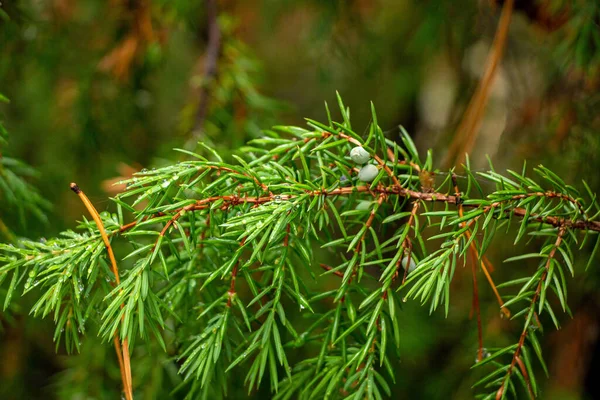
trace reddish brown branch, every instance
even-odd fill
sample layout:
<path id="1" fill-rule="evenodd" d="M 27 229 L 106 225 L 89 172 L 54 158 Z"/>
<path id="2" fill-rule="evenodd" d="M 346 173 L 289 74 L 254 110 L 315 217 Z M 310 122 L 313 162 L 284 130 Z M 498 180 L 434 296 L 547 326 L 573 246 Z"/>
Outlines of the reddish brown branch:
<path id="1" fill-rule="evenodd" d="M 406 281 L 412 258 L 412 243 L 408 237 L 408 233 L 402 244 L 403 250 L 403 255 L 408 250 L 407 260 L 402 281 L 402 286 Z M 407 223 L 408 229 L 412 226 L 415 220 L 417 214 L 420 207 L 420 201 L 414 201 L 413 206 L 409 219 Z M 398 273 L 398 270 L 400 266 L 402 261 L 402 257 L 401 257 L 396 268 L 396 273 L 393 279 L 395 279 Z"/>
<path id="2" fill-rule="evenodd" d="M 477 363 L 483 359 L 483 337 L 481 317 L 477 280 L 477 273 L 476 263 L 479 258 L 474 242 L 471 242 L 470 246 L 470 252 L 473 259 L 471 266 L 473 285 L 472 310 L 476 313 L 478 333 L 478 342 Z M 451 178 L 453 183 L 455 192 L 457 197 L 460 196 L 460 191 L 457 182 L 456 175 L 452 174 Z M 462 203 L 458 205 L 459 212 L 459 216 L 463 218 L 463 205 Z M 471 238 L 471 233 L 469 229 L 466 229 L 465 234 L 467 241 Z M 467 222 L 462 222 L 461 227 L 467 226 Z M 481 262 L 482 269 L 485 269 L 485 265 Z M 497 294 L 496 288 L 492 282 L 493 287 Z"/>
<path id="3" fill-rule="evenodd" d="M 410 161 L 400 160 L 396 161 L 394 153 L 391 148 L 387 147 L 387 153 L 388 159 L 394 163 L 395 161 L 397 164 L 404 165 L 408 165 L 418 172 L 421 172 L 421 169 L 419 165 L 415 163 Z"/>
<path id="4" fill-rule="evenodd" d="M 526 383 L 530 398 L 533 399 L 535 398 L 534 392 L 531 383 L 526 367 L 521 359 L 521 357 L 517 357 L 516 360 L 519 367 Z"/>
<path id="5" fill-rule="evenodd" d="M 406 282 L 407 276 L 408 276 L 408 272 L 412 258 L 412 243 L 410 240 L 406 239 L 403 243 L 403 247 L 408 248 L 406 265 L 404 269 L 403 277 L 401 285 L 402 284 L 403 286 Z M 400 258 L 399 263 L 396 267 L 398 272 L 398 270 L 399 266 L 400 267 L 402 259 L 401 260 Z M 406 245 L 404 244 L 407 243 Z M 396 273 L 397 276 L 397 271 Z"/>
<path id="6" fill-rule="evenodd" d="M 478 345 L 477 362 L 481 361 L 483 358 L 483 337 L 481 316 L 479 300 L 477 281 L 476 268 L 476 255 L 471 246 L 471 250 L 473 258 L 473 262 L 471 266 L 473 283 L 473 302 L 472 306 L 475 311 L 477 320 L 478 336 Z"/>
<path id="7" fill-rule="evenodd" d="M 331 266 L 324 264 L 320 263 L 322 264 L 319 264 L 321 268 L 325 269 L 327 271 L 331 271 L 333 268 Z M 337 271 L 332 271 L 332 273 L 341 278 L 343 278 L 344 274 L 342 272 L 335 270 Z"/>
<path id="8" fill-rule="evenodd" d="M 113 338 L 113 342 L 118 361 L 120 372 L 121 377 L 124 388 L 123 390 L 125 391 L 127 380 L 126 370 L 120 342 L 117 334 L 115 334 Z"/>
<path id="9" fill-rule="evenodd" d="M 365 229 L 355 249 L 355 252 L 359 252 L 361 248 L 365 236 L 367 232 L 371 226 L 376 214 L 376 210 L 383 202 L 385 198 L 385 194 L 384 193 L 380 193 L 377 200 L 377 206 L 372 209 L 368 218 L 365 224 Z"/>
<path id="10" fill-rule="evenodd" d="M 208 214 L 205 221 L 206 221 L 206 228 L 203 230 L 202 231 L 200 237 L 200 248 L 202 249 L 204 246 L 204 242 L 206 235 L 207 230 L 211 229 L 210 228 L 210 214 Z"/>
<path id="11" fill-rule="evenodd" d="M 336 188 L 330 191 L 317 190 L 306 192 L 311 196 L 334 196 L 368 192 L 374 195 L 388 195 L 393 194 L 416 200 L 454 204 L 462 204 L 462 197 L 434 192 L 420 192 L 408 189 L 395 185 L 387 186 L 379 185 L 375 187 L 361 186 Z M 186 210 L 196 211 L 208 208 L 212 203 L 223 199 L 225 208 L 241 204 L 249 204 L 259 205 L 275 201 L 276 195 L 270 194 L 266 196 L 249 196 L 241 197 L 236 195 L 214 196 L 196 201 L 197 202 L 177 210 L 173 216 L 173 221 L 168 223 L 167 230 L 181 215 L 181 211 Z M 529 214 L 529 219 L 547 224 L 556 227 L 564 227 L 569 229 L 588 230 L 600 232 L 600 222 L 587 220 L 568 220 L 560 217 L 550 216 L 545 217 L 534 214 Z M 505 209 L 503 213 L 523 218 L 527 215 L 527 210 L 519 207 Z M 145 217 L 139 221 L 134 221 L 122 226 L 111 234 L 121 233 L 133 228 L 140 222 L 149 219 Z M 484 214 L 491 211 L 508 200 L 495 202 L 488 206 L 484 207 Z M 281 201 L 287 201 L 299 197 L 299 195 L 277 195 Z M 477 208 L 477 205 L 463 203 L 463 207 L 472 208 Z M 512 196 L 511 200 L 527 197 L 527 195 Z M 161 216 L 165 213 L 158 213 L 153 216 Z M 528 195 L 539 195 L 536 193 Z M 163 234 L 167 232 L 164 228 Z"/>
<path id="12" fill-rule="evenodd" d="M 286 234 L 284 238 L 284 242 L 283 245 L 284 247 L 288 247 L 289 239 L 290 229 L 291 227 L 289 223 L 288 222 L 286 229 Z"/>
<path id="13" fill-rule="evenodd" d="M 557 237 L 552 249 L 548 255 L 547 260 L 544 267 L 544 271 L 537 286 L 535 293 L 530 304 L 530 311 L 528 312 L 535 314 L 534 308 L 540 296 L 543 284 L 547 276 L 551 263 L 555 256 L 557 250 L 560 245 L 567 230 L 567 226 L 560 226 Z M 528 316 L 523 330 L 521 334 L 509 368 L 503 383 L 498 390 L 496 396 L 497 400 L 501 398 L 506 384 L 511 375 L 520 355 L 521 350 L 525 343 L 525 340 L 529 331 L 529 326 L 532 316 Z M 530 385 L 529 380 L 527 380 L 529 385 Z"/>
<path id="14" fill-rule="evenodd" d="M 582 204 L 576 199 L 568 195 L 562 193 L 558 193 L 553 191 L 547 191 L 545 192 L 534 192 L 511 196 L 511 200 L 516 200 L 523 199 L 531 197 L 544 197 L 552 199 L 559 199 L 564 200 L 573 204 L 577 208 L 579 212 L 583 217 L 588 217 L 584 209 Z M 494 206 L 494 204 L 491 205 Z"/>
<path id="15" fill-rule="evenodd" d="M 227 307 L 231 307 L 232 300 L 233 298 L 236 294 L 235 283 L 236 285 L 236 280 L 239 270 L 239 259 L 238 259 L 235 264 L 232 270 L 231 274 L 231 278 L 230 287 L 228 293 Z M 245 243 L 246 239 L 244 237 L 240 243 L 240 247 L 243 247 Z"/>

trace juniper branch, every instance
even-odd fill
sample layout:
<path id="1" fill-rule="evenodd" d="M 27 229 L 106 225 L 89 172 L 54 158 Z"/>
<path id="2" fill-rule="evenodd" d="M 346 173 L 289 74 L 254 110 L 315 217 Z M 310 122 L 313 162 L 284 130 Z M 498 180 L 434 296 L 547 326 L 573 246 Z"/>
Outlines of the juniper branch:
<path id="1" fill-rule="evenodd" d="M 558 321 L 545 296 L 554 292 L 567 311 L 563 267 L 573 273 L 571 242 L 598 236 L 600 208 L 591 192 L 589 200 L 542 165 L 534 170 L 541 183 L 529 177 L 527 172 L 500 174 L 492 170 L 478 175 L 485 183 L 485 192 L 466 162 L 466 188 L 448 178 L 436 184 L 431 152 L 423 163 L 407 133 L 401 130 L 401 144 L 390 141 L 373 121 L 365 138 L 351 129 L 348 112 L 339 99 L 343 123 L 308 121 L 310 128 L 278 127 L 244 147 L 234 163 L 227 163 L 212 149 L 204 148 L 207 156 L 185 151 L 192 159 L 171 166 L 143 171 L 124 183 L 129 186 L 114 199 L 116 215 L 92 213 L 95 222 L 82 221 L 83 233 L 70 232 L 47 243 L 24 241 L 19 247 L 0 245 L 0 280 L 9 277 L 7 305 L 26 275 L 25 293 L 39 286 L 42 291 L 32 313 L 45 316 L 54 311 L 58 341 L 64 327 L 67 346 L 78 348 L 79 328 L 85 327 L 86 309 L 99 309 L 100 317 L 91 322 L 106 342 L 117 335 L 131 344 L 138 337 L 149 341 L 149 332 L 164 349 L 163 332 L 168 323 L 178 341 L 176 358 L 189 394 L 225 392 L 231 370 L 248 362 L 246 383 L 250 391 L 267 378 L 279 398 L 296 396 L 302 399 L 336 395 L 375 398 L 391 394 L 387 381 L 395 379 L 392 363 L 400 344 L 399 306 L 403 300 L 418 300 L 433 312 L 442 305 L 448 315 L 452 280 L 458 264 L 472 252 L 474 281 L 480 265 L 505 311 L 525 300 L 531 305 L 512 314 L 516 318 L 547 311 L 556 325 Z M 499 290 L 520 284 L 521 288 L 504 304 L 492 281 L 485 255 L 499 227 L 517 224 L 516 243 L 529 232 L 536 237 L 560 237 L 562 241 L 509 261 L 545 256 L 545 263 L 533 275 L 497 285 Z M 527 342 L 543 363 L 534 332 L 528 332 L 522 343 L 499 350 L 487 358 L 481 348 L 477 365 L 500 365 L 485 381 L 504 393 L 515 389 L 509 374 L 502 386 L 497 370 L 524 378 L 525 386 L 537 394 Z M 116 256 L 111 256 L 109 238 L 122 240 L 132 248 L 124 254 L 121 271 L 116 270 Z M 318 282 L 322 275 L 336 275 L 335 287 L 314 293 L 301 270 Z M 297 333 L 289 303 L 310 314 L 310 327 Z M 320 352 L 291 365 L 288 349 L 307 346 Z M 335 255 L 332 265 L 320 263 L 314 250 L 318 245 Z M 434 228 L 441 231 L 428 237 L 442 241 L 438 249 L 425 244 L 424 236 Z M 116 285 L 96 277 L 112 274 Z M 504 366 L 499 362 L 510 353 L 512 360 Z M 351 150 L 361 147 L 354 160 Z M 326 308 L 314 306 L 326 299 Z"/>

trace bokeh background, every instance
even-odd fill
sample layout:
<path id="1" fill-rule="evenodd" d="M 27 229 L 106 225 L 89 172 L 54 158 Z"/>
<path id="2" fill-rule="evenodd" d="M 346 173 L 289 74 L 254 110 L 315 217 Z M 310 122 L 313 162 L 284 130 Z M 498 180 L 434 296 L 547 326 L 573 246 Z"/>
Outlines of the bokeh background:
<path id="1" fill-rule="evenodd" d="M 86 211 L 67 187 L 73 180 L 86 190 L 99 210 L 112 210 L 108 198 L 121 189 L 114 182 L 141 169 L 176 162 L 180 156 L 173 147 L 190 148 L 199 139 L 227 153 L 275 124 L 303 124 L 303 118 L 325 119 L 324 101 L 334 105 L 337 90 L 351 110 L 354 127 L 369 126 L 371 100 L 376 106 L 379 124 L 390 139 L 398 138 L 398 125 L 406 127 L 422 151 L 433 148 L 438 169 L 448 170 L 461 152 L 469 152 L 473 169 L 486 169 L 488 155 L 498 170 L 542 163 L 579 188 L 583 178 L 600 194 L 600 4 L 595 0 L 545 0 L 515 1 L 506 38 L 497 44 L 504 2 L 491 0 L 226 0 L 1 0 L 0 5 L 0 91 L 11 103 L 0 105 L 1 119 L 10 133 L 10 145 L 1 152 L 23 160 L 40 171 L 34 184 L 53 205 L 46 224 L 30 220 L 26 227 L 11 219 L 11 210 L 2 209 L 2 216 L 18 235 L 34 238 L 49 237 L 74 226 Z M 119 370 L 107 370 L 105 364 L 113 361 L 110 346 L 102 346 L 91 336 L 80 355 L 68 356 L 52 343 L 52 321 L 34 320 L 26 315 L 31 298 L 25 298 L 15 313 L 0 315 L 0 399 L 97 399 L 118 397 Z M 476 323 L 469 319 L 471 295 L 469 280 L 455 285 L 450 318 L 407 304 L 402 315 L 403 345 L 394 393 L 399 398 L 448 399 L 471 398 L 474 375 L 469 371 L 476 354 Z M 561 314 L 562 330 L 545 332 L 544 346 L 551 377 L 543 382 L 543 398 L 568 399 L 600 398 L 599 384 L 593 372 L 600 363 L 600 269 L 597 264 L 571 281 L 570 302 L 573 318 Z M 137 365 L 133 375 L 145 383 L 140 398 L 164 399 L 179 382 L 173 361 L 167 353 L 156 365 Z M 480 286 L 486 343 L 504 345 L 517 341 L 519 325 L 501 319 L 489 288 Z M 486 67 L 494 56 L 498 62 L 469 140 L 461 140 L 462 121 L 486 74 Z M 511 274 L 501 260 L 516 251 L 508 238 L 488 255 L 497 268 L 498 280 Z M 580 254 L 580 272 L 588 255 L 585 248 Z M 231 399 L 245 391 L 232 389 Z"/>

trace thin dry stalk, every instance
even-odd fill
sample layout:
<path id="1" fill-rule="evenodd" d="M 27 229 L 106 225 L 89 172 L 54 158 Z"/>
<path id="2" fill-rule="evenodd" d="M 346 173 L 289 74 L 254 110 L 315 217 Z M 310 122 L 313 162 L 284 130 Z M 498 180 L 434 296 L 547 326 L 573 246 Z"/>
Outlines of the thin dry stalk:
<path id="1" fill-rule="evenodd" d="M 459 164 L 464 161 L 465 153 L 469 154 L 475 143 L 494 80 L 504 51 L 505 46 L 512 13 L 514 5 L 514 0 L 506 0 L 503 5 L 502 12 L 493 43 L 487 58 L 486 65 L 483 76 L 477 88 L 470 101 L 452 142 L 449 147 L 443 165 L 449 166 Z"/>
<path id="2" fill-rule="evenodd" d="M 80 198 L 95 222 L 106 247 L 111 263 L 112 270 L 116 281 L 116 286 L 120 285 L 120 278 L 116 261 L 111 245 L 101 219 L 96 209 L 82 190 L 75 183 L 71 183 L 70 187 Z M 123 385 L 123 389 L 127 400 L 133 400 L 132 384 L 131 367 L 128 340 L 124 338 L 121 345 L 121 349 L 119 348 L 118 331 L 116 331 L 114 339 L 115 349 L 119 363 Z"/>

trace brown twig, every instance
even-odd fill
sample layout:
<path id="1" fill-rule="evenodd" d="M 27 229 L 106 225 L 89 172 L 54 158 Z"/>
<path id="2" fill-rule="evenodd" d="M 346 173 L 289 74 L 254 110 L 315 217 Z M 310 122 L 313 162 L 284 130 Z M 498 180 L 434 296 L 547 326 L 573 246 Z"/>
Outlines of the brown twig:
<path id="1" fill-rule="evenodd" d="M 126 370 L 124 362 L 124 360 L 121 348 L 121 344 L 119 341 L 118 334 L 115 334 L 113 338 L 113 342 L 118 361 L 119 365 L 120 372 L 123 385 L 125 392 L 125 387 L 127 387 L 127 379 Z"/>
<path id="2" fill-rule="evenodd" d="M 229 288 L 228 294 L 227 307 L 231 307 L 232 300 L 236 293 L 235 287 L 237 275 L 239 270 L 239 259 L 238 259 L 235 264 L 232 270 L 231 275 L 230 290 Z M 240 247 L 243 247 L 245 243 L 246 239 L 245 236 L 240 243 Z"/>
<path id="3" fill-rule="evenodd" d="M 510 318 L 511 314 L 510 310 L 504 306 L 504 302 L 496 287 L 490 274 L 490 271 L 493 271 L 493 267 L 487 258 L 483 256 L 480 261 L 481 268 L 497 299 L 497 301 L 501 309 L 501 311 L 506 318 Z M 471 250 L 473 253 L 474 260 L 478 260 L 480 259 L 478 251 L 475 247 L 471 247 Z"/>
<path id="4" fill-rule="evenodd" d="M 483 337 L 481 316 L 479 300 L 478 287 L 477 285 L 476 262 L 479 258 L 474 242 L 471 242 L 470 246 L 470 250 L 473 260 L 471 266 L 473 286 L 472 310 L 475 310 L 477 320 L 478 336 L 478 342 L 477 363 L 483 359 Z M 460 193 L 455 173 L 451 176 L 456 196 L 460 197 Z M 461 219 L 464 215 L 463 210 L 463 205 L 461 201 L 458 206 L 459 215 Z M 468 242 L 472 234 L 468 228 L 464 233 Z M 461 227 L 467 226 L 467 222 L 462 222 Z M 485 267 L 481 261 L 482 268 L 485 269 Z M 494 284 L 492 289 L 496 290 Z"/>
<path id="5" fill-rule="evenodd" d="M 383 202 L 386 197 L 386 193 L 380 193 L 377 200 L 377 206 L 372 208 L 369 217 L 365 223 L 365 229 L 360 238 L 354 250 L 355 253 L 359 253 L 362 248 L 365 236 L 367 232 L 371 226 L 376 214 L 376 208 L 380 206 Z M 346 286 L 349 286 L 357 272 L 356 269 L 357 264 L 355 263 L 352 267 L 352 271 L 349 279 Z M 341 299 L 342 303 L 344 301 L 345 295 Z M 323 267 L 323 263 L 321 266 Z"/>
<path id="6" fill-rule="evenodd" d="M 478 333 L 478 343 L 477 362 L 481 361 L 483 358 L 483 336 L 481 316 L 478 291 L 476 270 L 475 257 L 476 257 L 473 251 L 473 246 L 470 249 L 474 258 L 473 262 L 471 266 L 473 283 L 473 300 L 472 306 L 476 313 Z"/>
<path id="7" fill-rule="evenodd" d="M 508 308 L 504 307 L 504 303 L 490 274 L 490 272 L 494 269 L 492 265 L 486 257 L 480 257 L 479 253 L 474 243 L 471 241 L 470 250 L 473 260 L 473 268 L 475 268 L 475 263 L 478 262 L 486 278 L 494 293 L 501 308 L 502 313 L 509 319 L 511 314 Z M 476 290 L 476 276 L 473 275 L 474 281 L 474 307 L 477 306 L 479 333 L 481 339 L 480 313 L 479 306 L 479 301 L 475 302 Z M 451 178 L 453 183 L 456 195 L 460 196 L 456 175 L 452 174 Z M 462 202 L 459 206 L 459 216 L 463 218 L 463 205 Z M 465 231 L 467 241 L 471 238 L 471 234 L 470 230 Z M 482 340 L 480 339 L 480 350 L 479 355 L 483 354 L 482 348 L 483 350 Z M 461 225 L 464 227 L 466 222 Z M 475 274 L 474 270 L 472 274 Z"/>
<path id="8" fill-rule="evenodd" d="M 380 193 L 377 200 L 377 206 L 372 208 L 369 217 L 365 223 L 365 229 L 360 239 L 357 244 L 357 247 L 355 248 L 355 252 L 360 252 L 362 244 L 364 240 L 364 238 L 367 232 L 371 226 L 376 214 L 376 208 L 380 206 L 383 202 L 385 198 L 385 194 L 384 193 Z"/>
<path id="9" fill-rule="evenodd" d="M 404 285 L 406 281 L 412 257 L 412 243 L 408 237 L 407 233 L 407 238 L 403 241 L 402 246 L 404 251 L 408 250 L 407 260 L 402 281 L 402 285 Z M 420 202 L 416 200 L 413 204 L 413 207 L 411 211 L 411 214 L 407 223 L 408 229 L 413 225 L 417 213 L 420 207 Z M 398 269 L 401 264 L 402 258 L 400 258 L 399 263 L 400 263 L 397 267 L 396 273 L 394 279 L 398 273 Z"/>
<path id="10" fill-rule="evenodd" d="M 526 321 L 524 328 L 520 336 L 519 341 L 509 368 L 502 384 L 495 395 L 497 400 L 501 399 L 505 388 L 505 384 L 512 374 L 514 368 L 518 361 L 521 350 L 524 345 L 529 329 L 529 323 L 532 317 L 531 314 L 535 315 L 535 305 L 540 296 L 543 284 L 547 276 L 551 263 L 554 258 L 556 252 L 562 242 L 568 228 L 564 225 L 559 227 L 558 235 L 552 249 L 548 255 L 547 260 L 544 266 L 544 271 L 537 286 L 536 290 L 530 304 L 529 316 Z"/>
<path id="11" fill-rule="evenodd" d="M 531 383 L 526 367 L 521 359 L 521 357 L 516 357 L 517 364 L 518 364 L 524 379 L 527 385 L 527 389 L 529 393 L 530 398 L 533 399 L 535 398 L 534 392 Z"/>
<path id="12" fill-rule="evenodd" d="M 327 271 L 331 271 L 333 268 L 330 266 L 322 263 L 320 264 L 319 264 L 321 268 L 325 269 Z M 333 274 L 341 278 L 343 278 L 344 274 L 342 272 L 335 270 L 337 271 L 332 271 Z"/>
<path id="13" fill-rule="evenodd" d="M 503 5 L 502 12 L 495 36 L 493 44 L 486 61 L 486 66 L 481 80 L 469 103 L 462 120 L 456 132 L 454 139 L 448 149 L 443 165 L 459 164 L 463 162 L 465 153 L 470 153 L 475 142 L 485 108 L 487 104 L 498 66 L 502 57 L 505 46 L 512 13 L 514 4 L 514 0 L 506 0 Z"/>
<path id="14" fill-rule="evenodd" d="M 396 161 L 395 158 L 394 153 L 391 148 L 388 147 L 386 152 L 387 152 L 388 159 L 394 163 L 395 162 L 398 164 L 404 165 L 408 165 L 418 172 L 421 172 L 421 169 L 419 165 L 413 162 L 404 160 L 400 160 Z"/>
<path id="15" fill-rule="evenodd" d="M 206 237 L 206 233 L 210 228 L 210 214 L 208 214 L 205 221 L 206 227 L 204 230 L 202 230 L 200 237 L 200 248 L 203 249 L 204 247 L 204 241 Z"/>
<path id="16" fill-rule="evenodd" d="M 108 253 L 111 264 L 113 274 L 115 275 L 116 286 L 120 285 L 120 278 L 116 261 L 111 245 L 101 219 L 96 209 L 82 190 L 74 183 L 70 183 L 71 190 L 78 195 L 92 217 L 98 229 L 103 240 Z M 132 384 L 131 367 L 128 340 L 124 338 L 121 345 L 122 349 L 119 348 L 118 339 L 118 332 L 116 332 L 114 338 L 115 348 L 120 367 L 123 384 L 123 389 L 127 400 L 133 400 Z"/>
<path id="17" fill-rule="evenodd" d="M 366 185 L 338 188 L 328 191 L 318 190 L 305 192 L 311 196 L 341 196 L 367 192 L 376 195 L 382 194 L 389 195 L 393 194 L 416 200 L 454 204 L 462 204 L 461 197 L 437 192 L 422 192 L 410 190 L 397 185 L 386 186 L 380 185 L 373 187 Z M 273 202 L 277 196 L 282 201 L 292 200 L 300 195 L 276 195 L 271 193 L 267 196 L 249 196 L 241 197 L 237 195 L 214 196 L 199 200 L 192 204 L 175 211 L 169 226 L 179 218 L 184 210 L 195 211 L 209 208 L 211 203 L 222 200 L 225 207 L 234 206 L 240 204 L 251 204 L 258 205 Z M 535 214 L 529 214 L 529 219 L 556 227 L 564 226 L 565 228 L 600 232 L 600 222 L 588 220 L 570 220 L 554 216 L 542 216 Z M 502 201 L 497 201 L 484 208 L 484 214 L 493 210 L 505 202 L 533 195 L 540 195 L 540 193 L 532 193 L 525 195 L 518 195 Z M 505 209 L 504 214 L 524 218 L 527 214 L 526 209 L 519 207 Z M 139 223 L 148 219 L 146 218 L 126 224 L 111 233 L 111 235 L 124 232 L 133 228 Z M 464 208 L 476 208 L 479 206 L 472 204 L 463 204 Z M 162 216 L 166 213 L 158 213 L 153 216 Z"/>

